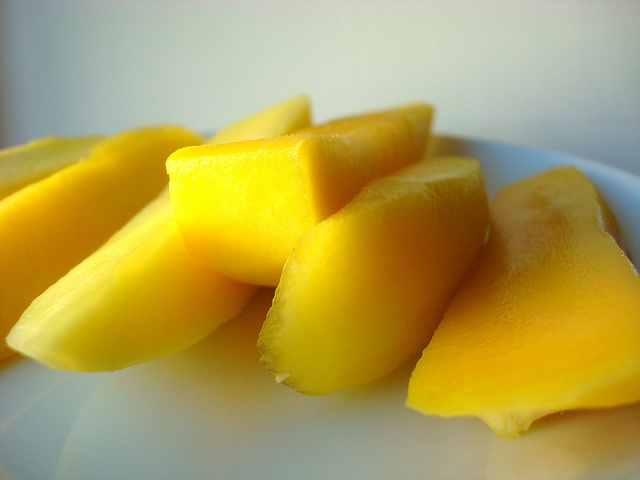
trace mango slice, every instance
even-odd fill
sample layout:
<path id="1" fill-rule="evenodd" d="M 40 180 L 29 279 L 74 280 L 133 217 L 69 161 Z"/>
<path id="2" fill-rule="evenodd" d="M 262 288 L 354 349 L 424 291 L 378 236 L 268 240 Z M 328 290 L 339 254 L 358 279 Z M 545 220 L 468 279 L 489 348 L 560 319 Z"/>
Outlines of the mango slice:
<path id="1" fill-rule="evenodd" d="M 10 347 L 51 367 L 79 371 L 96 371 L 115 370 L 164 356 L 183 349 L 199 340 L 230 318 L 238 314 L 258 288 L 229 279 L 205 267 L 187 252 L 172 212 L 168 188 L 97 250 L 37 298 L 24 313 L 7 338 Z M 305 97 L 297 97 L 261 111 L 252 116 L 221 131 L 210 140 L 234 138 L 239 139 L 289 133 L 309 119 L 309 104 Z"/>
<path id="2" fill-rule="evenodd" d="M 17 191 L 29 184 L 47 177 L 57 171 L 89 156 L 91 148 L 104 138 L 99 136 L 86 136 L 88 137 L 68 138 L 48 137 L 31 141 L 25 144 L 5 149 L 0 152 L 0 200 Z"/>
<path id="3" fill-rule="evenodd" d="M 143 128 L 121 133 L 99 143 L 92 148 L 89 157 L 25 187 L 0 201 L 0 335 L 4 338 L 32 300 L 103 243 L 147 203 L 158 195 L 167 182 L 164 164 L 169 154 L 179 148 L 201 142 L 199 135 L 178 127 L 167 126 Z M 3 342 L 0 348 L 0 357 L 8 356 L 11 352 Z"/>
<path id="4" fill-rule="evenodd" d="M 337 211 L 356 195 L 362 186 L 370 180 L 394 171 L 422 158 L 429 135 L 432 107 L 418 103 L 390 110 L 339 120 L 307 129 L 303 133 L 272 139 L 184 148 L 171 155 L 167 162 L 172 203 L 181 233 L 190 252 L 212 268 L 240 281 L 263 285 L 277 286 L 285 262 L 299 237 L 317 223 Z"/>
<path id="5" fill-rule="evenodd" d="M 311 123 L 311 111 L 310 100 L 307 95 L 298 95 L 276 104 L 229 125 L 211 137 L 207 142 L 215 144 L 233 142 L 249 139 L 272 138 L 292 133 L 298 130 L 309 127 Z"/>
<path id="6" fill-rule="evenodd" d="M 550 413 L 570 409 L 610 407 L 640 401 L 640 276 L 616 242 L 616 222 L 589 179 L 574 167 L 558 167 L 512 184 L 498 193 L 491 205 L 493 226 L 489 242 L 477 266 L 459 291 L 417 365 L 410 380 L 407 405 L 426 414 L 446 416 L 473 415 L 480 417 L 500 436 L 510 438 L 527 429 L 534 420 Z"/>
<path id="7" fill-rule="evenodd" d="M 317 225 L 301 238 L 286 265 L 258 342 L 263 361 L 278 381 L 306 394 L 325 394 L 351 386 L 363 384 L 388 374 L 424 348 L 464 275 L 484 244 L 488 227 L 488 206 L 479 165 L 475 160 L 452 157 L 421 161 L 394 174 L 371 182 L 347 206 Z"/>

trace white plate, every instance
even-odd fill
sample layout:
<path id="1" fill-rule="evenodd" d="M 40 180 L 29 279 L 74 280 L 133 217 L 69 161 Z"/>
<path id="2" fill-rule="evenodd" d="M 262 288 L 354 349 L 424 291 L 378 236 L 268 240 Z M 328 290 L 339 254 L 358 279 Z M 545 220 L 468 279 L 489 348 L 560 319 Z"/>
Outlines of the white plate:
<path id="1" fill-rule="evenodd" d="M 443 419 L 423 416 L 403 406 L 411 364 L 380 382 L 323 397 L 306 397 L 276 383 L 259 361 L 254 339 L 260 326 L 232 321 L 195 346 L 177 355 L 112 373 L 76 374 L 49 370 L 25 359 L 12 359 L 0 367 L 0 476 L 21 480 L 58 478 L 63 480 L 126 479 L 379 479 L 636 479 L 640 478 L 640 405 L 600 411 L 571 412 L 542 419 L 518 440 L 501 440 L 476 418 Z M 618 218 L 632 258 L 640 260 L 640 178 L 575 157 L 497 143 L 442 137 L 435 148 L 440 152 L 474 156 L 481 161 L 489 193 L 508 182 L 553 165 L 572 163 L 590 176 Z"/>

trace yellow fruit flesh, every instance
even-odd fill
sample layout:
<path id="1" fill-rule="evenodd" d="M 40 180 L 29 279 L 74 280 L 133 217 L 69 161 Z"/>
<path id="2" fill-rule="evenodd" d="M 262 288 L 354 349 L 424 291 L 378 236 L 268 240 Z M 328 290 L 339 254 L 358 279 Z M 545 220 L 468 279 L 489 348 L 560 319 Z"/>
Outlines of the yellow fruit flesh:
<path id="1" fill-rule="evenodd" d="M 233 278 L 250 283 L 274 286 L 278 283 L 283 266 L 298 238 L 318 222 L 340 209 L 370 180 L 396 170 L 421 158 L 428 138 L 432 109 L 420 103 L 393 110 L 346 119 L 307 129 L 302 133 L 282 138 L 182 149 L 172 155 L 167 163 L 172 203 L 178 223 L 188 249 L 209 266 Z"/>
<path id="2" fill-rule="evenodd" d="M 90 154 L 91 148 L 103 139 L 98 136 L 91 137 L 65 138 L 48 137 L 32 141 L 26 144 L 6 149 L 0 151 L 0 200 L 28 185 L 44 178 L 63 168 L 87 158 Z"/>
<path id="3" fill-rule="evenodd" d="M 168 190 L 141 212 L 127 229 L 75 268 L 38 298 L 25 312 L 8 337 L 7 342 L 12 348 L 55 368 L 84 371 L 114 370 L 178 351 L 200 339 L 224 321 L 239 313 L 256 289 L 225 278 L 199 264 L 189 256 L 183 246 L 171 211 Z"/>
<path id="4" fill-rule="evenodd" d="M 167 188 L 159 197 L 110 238 L 107 243 L 86 259 L 34 301 L 11 332 L 7 340 L 11 347 L 51 367 L 83 371 L 115 370 L 177 352 L 199 340 L 240 311 L 258 288 L 229 279 L 203 266 L 186 251 L 172 211 Z M 250 117 L 242 123 L 243 129 L 234 124 L 231 132 L 224 129 L 210 140 L 215 142 L 217 138 L 245 138 L 279 133 L 286 134 L 300 125 L 300 119 L 309 109 L 306 103 L 287 101 L 256 113 L 259 123 Z"/>
<path id="5" fill-rule="evenodd" d="M 447 158 L 422 161 L 395 174 L 372 182 L 347 206 L 317 225 L 301 238 L 286 265 L 258 343 L 264 362 L 279 381 L 306 394 L 324 394 L 368 382 L 386 375 L 424 348 L 465 272 L 483 245 L 488 225 L 488 207 L 478 163 L 469 159 Z"/>
<path id="6" fill-rule="evenodd" d="M 309 126 L 311 122 L 311 114 L 310 101 L 308 95 L 299 95 L 286 100 L 251 115 L 226 127 L 208 139 L 207 143 L 222 143 L 233 142 L 246 139 L 271 138 L 291 133 Z"/>
<path id="7" fill-rule="evenodd" d="M 32 300 L 102 244 L 148 202 L 158 195 L 167 182 L 164 163 L 168 155 L 178 148 L 200 142 L 201 137 L 176 126 L 140 129 L 122 133 L 101 142 L 92 149 L 90 158 L 67 167 L 44 179 L 29 185 L 0 201 L 0 318 L 0 334 L 4 338 Z M 0 352 L 0 358 L 11 353 L 3 342 Z"/>
<path id="8" fill-rule="evenodd" d="M 444 415 L 475 415 L 481 418 L 501 437 L 515 437 L 536 419 L 550 413 L 570 409 L 616 406 L 640 400 L 640 279 L 635 269 L 615 241 L 615 221 L 588 179 L 573 167 L 553 169 L 505 188 L 492 203 L 493 230 L 487 247 L 478 264 L 455 298 L 413 373 L 409 386 L 408 405 L 427 414 Z"/>

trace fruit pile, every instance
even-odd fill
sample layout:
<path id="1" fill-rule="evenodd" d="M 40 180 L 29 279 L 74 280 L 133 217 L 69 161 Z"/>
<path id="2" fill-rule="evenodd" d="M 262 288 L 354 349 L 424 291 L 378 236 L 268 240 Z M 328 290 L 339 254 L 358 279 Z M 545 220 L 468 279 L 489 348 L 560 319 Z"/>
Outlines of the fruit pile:
<path id="1" fill-rule="evenodd" d="M 206 139 L 186 129 L 173 126 L 139 128 L 106 138 L 44 139 L 0 152 L 0 332 L 7 340 L 0 358 L 18 352 L 53 368 L 81 371 L 112 371 L 184 350 L 242 311 L 262 285 L 277 287 L 257 342 L 263 361 L 278 382 L 306 394 L 326 394 L 381 378 L 421 354 L 409 382 L 407 405 L 428 415 L 476 415 L 502 437 L 515 437 L 537 418 L 566 409 L 611 407 L 640 401 L 640 275 L 619 246 L 617 222 L 588 178 L 572 166 L 551 169 L 503 188 L 489 203 L 479 163 L 473 158 L 431 156 L 432 107 L 419 102 L 311 126 L 309 98 L 300 95 L 256 113 Z"/>

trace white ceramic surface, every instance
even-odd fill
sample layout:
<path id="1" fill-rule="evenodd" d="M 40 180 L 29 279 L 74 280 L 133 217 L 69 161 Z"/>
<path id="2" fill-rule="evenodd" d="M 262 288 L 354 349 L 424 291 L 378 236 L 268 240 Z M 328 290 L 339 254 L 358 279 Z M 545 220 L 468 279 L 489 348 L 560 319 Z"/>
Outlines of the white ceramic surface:
<path id="1" fill-rule="evenodd" d="M 411 365 L 376 383 L 323 397 L 305 397 L 277 384 L 258 360 L 255 342 L 260 323 L 233 320 L 192 348 L 170 357 L 111 373 L 79 374 L 52 371 L 25 359 L 14 359 L 0 364 L 0 478 L 15 479 L 105 480 L 182 479 L 425 479 L 434 480 L 605 479 L 628 480 L 640 478 L 640 405 L 591 412 L 569 412 L 540 420 L 517 440 L 501 440 L 476 418 L 445 419 L 425 417 L 403 406 Z M 553 165 L 573 163 L 590 176 L 619 219 L 631 258 L 640 259 L 640 178 L 579 158 L 498 143 L 443 137 L 436 147 L 439 152 L 474 156 L 481 161 L 489 193 L 511 181 Z M 259 308 L 269 308 L 269 292 L 264 290 Z"/>

